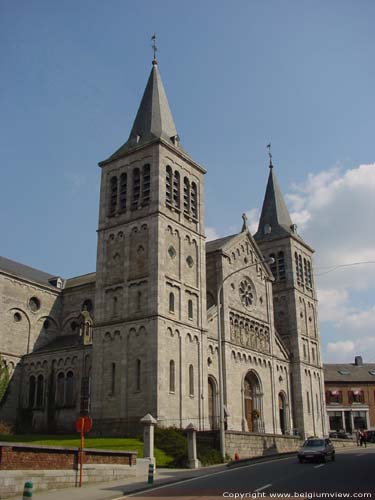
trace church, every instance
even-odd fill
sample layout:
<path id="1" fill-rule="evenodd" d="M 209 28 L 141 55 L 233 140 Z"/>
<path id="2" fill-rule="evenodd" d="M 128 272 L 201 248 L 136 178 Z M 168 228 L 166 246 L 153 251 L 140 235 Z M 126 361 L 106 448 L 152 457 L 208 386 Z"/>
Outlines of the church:
<path id="1" fill-rule="evenodd" d="M 99 163 L 101 173 L 96 272 L 68 279 L 52 275 L 6 258 L 0 258 L 0 355 L 11 377 L 0 407 L 0 418 L 30 431 L 71 432 L 78 414 L 90 414 L 93 420 L 93 432 L 103 435 L 121 435 L 139 432 L 141 418 L 149 412 L 160 425 L 184 428 L 191 423 L 200 431 L 218 429 L 220 395 L 223 399 L 226 429 L 235 431 L 280 435 L 320 436 L 326 434 L 324 386 L 313 264 L 313 249 L 300 237 L 287 209 L 271 162 L 258 231 L 251 235 L 244 215 L 241 233 L 206 242 L 204 216 L 205 207 L 204 180 L 206 170 L 185 151 L 181 143 L 155 58 L 128 140 L 107 159 Z"/>

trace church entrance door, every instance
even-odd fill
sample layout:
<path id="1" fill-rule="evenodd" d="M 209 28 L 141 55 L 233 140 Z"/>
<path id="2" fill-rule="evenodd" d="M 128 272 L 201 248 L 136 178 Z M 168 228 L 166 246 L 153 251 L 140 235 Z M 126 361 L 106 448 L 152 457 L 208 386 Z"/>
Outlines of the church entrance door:
<path id="1" fill-rule="evenodd" d="M 279 409 L 280 429 L 283 435 L 286 433 L 286 414 L 285 416 L 286 411 L 285 396 L 281 393 L 279 393 Z"/>
<path id="2" fill-rule="evenodd" d="M 260 398 L 260 387 L 258 378 L 254 372 L 248 372 L 245 378 L 244 383 L 244 404 L 245 418 L 247 425 L 248 432 L 260 432 L 260 409 L 261 405 Z"/>

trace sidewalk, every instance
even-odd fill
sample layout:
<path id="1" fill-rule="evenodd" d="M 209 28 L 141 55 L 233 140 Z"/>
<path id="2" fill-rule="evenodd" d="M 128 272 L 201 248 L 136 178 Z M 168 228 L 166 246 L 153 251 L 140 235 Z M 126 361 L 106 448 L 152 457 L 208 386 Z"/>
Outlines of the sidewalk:
<path id="1" fill-rule="evenodd" d="M 126 494 L 149 489 L 146 476 L 143 481 L 140 477 L 129 477 L 131 478 L 107 482 L 93 483 L 84 485 L 80 488 L 76 487 L 49 490 L 49 491 L 34 492 L 32 498 L 36 500 L 106 500 L 116 499 Z M 198 469 L 171 469 L 163 468 L 157 469 L 157 473 L 154 481 L 154 486 L 166 484 L 170 484 L 176 481 L 184 480 L 200 476 L 222 470 L 226 470 L 226 464 L 211 466 Z M 7 499 L 8 500 L 19 500 L 21 495 Z"/>

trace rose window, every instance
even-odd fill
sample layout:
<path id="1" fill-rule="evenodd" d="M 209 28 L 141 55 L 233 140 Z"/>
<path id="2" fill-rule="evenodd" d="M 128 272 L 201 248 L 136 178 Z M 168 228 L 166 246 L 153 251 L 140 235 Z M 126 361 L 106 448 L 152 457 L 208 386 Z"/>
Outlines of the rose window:
<path id="1" fill-rule="evenodd" d="M 253 304 L 254 300 L 254 292 L 253 287 L 251 283 L 248 279 L 245 279 L 240 282 L 239 288 L 239 292 L 242 303 L 247 307 L 249 307 Z"/>

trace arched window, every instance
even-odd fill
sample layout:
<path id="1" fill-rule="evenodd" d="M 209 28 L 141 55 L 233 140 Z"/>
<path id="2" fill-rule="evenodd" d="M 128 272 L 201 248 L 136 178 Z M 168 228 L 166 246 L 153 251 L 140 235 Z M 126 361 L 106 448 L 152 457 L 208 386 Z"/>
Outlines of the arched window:
<path id="1" fill-rule="evenodd" d="M 193 302 L 190 298 L 188 301 L 188 317 L 189 319 L 193 319 Z"/>
<path id="2" fill-rule="evenodd" d="M 174 312 L 175 310 L 175 301 L 174 294 L 171 292 L 170 291 L 169 298 L 169 312 Z"/>
<path id="3" fill-rule="evenodd" d="M 60 372 L 57 377 L 56 390 L 56 405 L 58 406 L 62 406 L 64 405 L 65 393 L 65 377 L 64 373 Z"/>
<path id="4" fill-rule="evenodd" d="M 82 307 L 82 311 L 87 310 L 85 311 L 92 312 L 93 310 L 93 304 L 92 300 L 88 299 L 87 299 L 83 302 Z"/>
<path id="5" fill-rule="evenodd" d="M 190 183 L 187 177 L 184 177 L 184 213 L 185 215 L 189 215 L 190 213 Z"/>
<path id="6" fill-rule="evenodd" d="M 173 202 L 176 209 L 180 209 L 180 175 L 178 171 L 174 171 L 173 186 Z"/>
<path id="7" fill-rule="evenodd" d="M 65 404 L 68 406 L 73 406 L 74 404 L 74 375 L 72 371 L 68 371 L 66 378 L 65 399 Z"/>
<path id="8" fill-rule="evenodd" d="M 274 253 L 273 253 L 269 255 L 269 259 L 273 259 L 273 262 L 274 263 L 270 264 L 270 269 L 274 278 L 277 279 L 277 266 L 276 257 Z"/>
<path id="9" fill-rule="evenodd" d="M 193 365 L 189 365 L 189 394 L 190 396 L 194 396 L 194 370 Z"/>
<path id="10" fill-rule="evenodd" d="M 150 166 L 151 165 L 147 164 L 143 166 L 142 177 L 143 177 L 142 188 L 142 206 L 146 206 L 149 205 L 150 201 Z"/>
<path id="11" fill-rule="evenodd" d="M 120 175 L 120 211 L 126 211 L 127 205 L 127 175 L 128 174 L 124 173 Z"/>
<path id="12" fill-rule="evenodd" d="M 172 172 L 172 168 L 168 165 L 166 168 L 166 204 L 167 206 L 171 206 L 172 204 L 172 176 L 173 176 Z"/>
<path id="13" fill-rule="evenodd" d="M 44 394 L 44 379 L 43 375 L 40 374 L 37 379 L 36 399 L 36 405 L 37 407 L 41 407 L 43 406 Z"/>
<path id="14" fill-rule="evenodd" d="M 298 282 L 300 281 L 299 270 L 298 259 L 298 255 L 296 251 L 294 255 L 295 259 L 295 267 L 297 280 Z"/>
<path id="15" fill-rule="evenodd" d="M 116 176 L 113 176 L 110 180 L 109 204 L 109 216 L 111 216 L 115 215 L 117 207 L 117 198 L 118 184 L 118 180 Z"/>
<path id="16" fill-rule="evenodd" d="M 132 201 L 131 208 L 133 209 L 137 209 L 139 204 L 140 194 L 140 172 L 139 168 L 134 168 L 133 172 L 132 173 Z"/>
<path id="17" fill-rule="evenodd" d="M 110 395 L 114 395 L 115 394 L 116 382 L 116 363 L 111 363 L 111 382 L 110 391 Z"/>
<path id="18" fill-rule="evenodd" d="M 298 255 L 298 265 L 300 280 L 303 285 L 304 282 L 304 275 L 303 270 L 302 259 L 301 255 Z"/>
<path id="19" fill-rule="evenodd" d="M 194 219 L 198 219 L 198 199 L 197 186 L 195 182 L 192 182 L 191 187 L 191 210 L 192 216 Z"/>
<path id="20" fill-rule="evenodd" d="M 141 361 L 142 360 L 138 359 L 136 361 L 136 390 L 139 391 L 141 390 Z"/>
<path id="21" fill-rule="evenodd" d="M 34 406 L 35 402 L 36 388 L 36 381 L 35 376 L 31 376 L 29 379 L 29 397 L 28 404 L 29 408 L 35 407 Z"/>
<path id="22" fill-rule="evenodd" d="M 139 290 L 137 293 L 137 311 L 140 311 L 141 310 L 142 300 L 142 294 Z"/>
<path id="23" fill-rule="evenodd" d="M 118 300 L 116 296 L 113 297 L 112 308 L 112 314 L 113 316 L 117 316 L 117 310 Z"/>
<path id="24" fill-rule="evenodd" d="M 278 278 L 281 282 L 282 281 L 286 279 L 285 264 L 284 252 L 283 251 L 279 251 L 277 255 Z"/>
<path id="25" fill-rule="evenodd" d="M 169 369 L 169 391 L 171 392 L 175 392 L 175 364 L 174 360 L 170 360 Z"/>
<path id="26" fill-rule="evenodd" d="M 307 274 L 306 278 L 307 286 L 311 288 L 313 287 L 312 278 L 311 262 L 309 261 L 307 261 Z"/>

